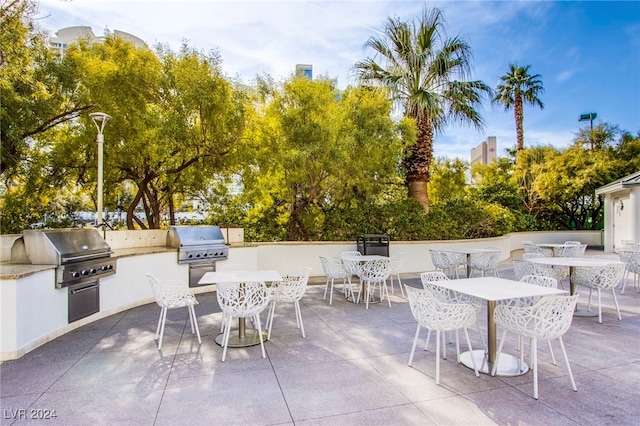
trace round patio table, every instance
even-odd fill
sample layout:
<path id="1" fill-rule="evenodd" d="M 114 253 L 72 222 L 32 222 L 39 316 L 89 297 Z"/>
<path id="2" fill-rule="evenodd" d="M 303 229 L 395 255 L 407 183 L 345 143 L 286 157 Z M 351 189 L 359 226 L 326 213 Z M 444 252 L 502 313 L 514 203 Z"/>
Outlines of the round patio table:
<path id="1" fill-rule="evenodd" d="M 565 266 L 569 267 L 570 285 L 570 294 L 572 295 L 576 294 L 576 284 L 571 280 L 575 267 L 593 267 L 606 266 L 612 264 L 623 264 L 619 260 L 593 257 L 545 257 L 539 258 L 526 259 L 530 262 L 555 266 Z M 589 311 L 576 305 L 574 316 L 583 317 L 589 317 L 598 316 L 598 311 Z"/>

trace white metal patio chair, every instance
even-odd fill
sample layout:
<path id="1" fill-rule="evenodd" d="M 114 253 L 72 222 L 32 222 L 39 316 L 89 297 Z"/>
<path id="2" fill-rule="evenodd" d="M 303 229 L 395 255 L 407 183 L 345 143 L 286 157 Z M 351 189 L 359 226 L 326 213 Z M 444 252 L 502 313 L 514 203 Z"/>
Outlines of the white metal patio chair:
<path id="1" fill-rule="evenodd" d="M 191 289 L 184 282 L 177 280 L 159 280 L 152 273 L 147 273 L 146 275 L 150 284 L 156 303 L 161 309 L 160 315 L 157 326 L 155 338 L 158 342 L 158 350 L 161 350 L 166 318 L 168 310 L 187 307 L 192 333 L 197 335 L 198 343 L 201 344 L 201 339 L 195 313 L 194 307 L 198 302 Z"/>
<path id="2" fill-rule="evenodd" d="M 436 384 L 440 384 L 440 336 L 441 332 L 455 331 L 463 328 L 467 341 L 468 349 L 472 352 L 472 348 L 467 328 L 476 321 L 476 312 L 474 307 L 467 303 L 448 303 L 440 302 L 430 290 L 436 284 L 427 284 L 427 289 L 419 289 L 404 285 L 409 302 L 411 311 L 418 324 L 416 330 L 408 363 L 411 366 L 419 336 L 422 327 L 436 331 Z M 460 352 L 459 339 L 456 337 L 457 362 L 460 363 Z M 480 376 L 472 356 L 472 361 L 476 377 Z M 446 350 L 442 357 L 446 360 Z"/>
<path id="3" fill-rule="evenodd" d="M 375 292 L 375 288 L 378 287 L 381 301 L 384 300 L 385 293 L 386 295 L 390 309 L 391 307 L 391 303 L 386 282 L 391 273 L 391 263 L 389 259 L 380 259 L 378 260 L 371 260 L 364 263 L 361 273 L 361 279 L 364 283 L 365 297 L 366 300 L 365 305 L 367 310 L 368 308 L 370 299 L 372 298 Z M 361 286 L 358 297 L 359 302 L 361 294 L 362 290 Z"/>
<path id="4" fill-rule="evenodd" d="M 325 291 L 324 292 L 323 300 L 326 300 L 327 290 L 330 294 L 330 305 L 332 305 L 333 289 L 335 279 L 343 279 L 343 292 L 346 297 L 354 298 L 351 282 L 351 278 L 352 274 L 346 270 L 342 261 L 338 259 L 331 260 L 320 255 L 320 259 L 324 273 L 326 277 Z"/>
<path id="5" fill-rule="evenodd" d="M 470 256 L 470 264 L 472 271 L 475 270 L 481 271 L 482 276 L 485 277 L 487 274 L 492 272 L 496 277 L 499 277 L 498 268 L 500 256 L 500 251 L 490 251 L 492 252 L 472 253 Z"/>
<path id="6" fill-rule="evenodd" d="M 603 267 L 576 267 L 570 279 L 573 284 L 589 288 L 588 311 L 590 311 L 591 303 L 592 290 L 596 289 L 598 300 L 598 321 L 602 324 L 602 313 L 601 290 L 611 290 L 616 308 L 618 319 L 622 319 L 614 288 L 620 284 L 625 269 L 625 265 L 621 263 L 607 265 Z"/>
<path id="7" fill-rule="evenodd" d="M 263 358 L 267 357 L 264 349 L 262 328 L 259 314 L 266 309 L 270 300 L 270 292 L 264 282 L 246 282 L 244 283 L 217 283 L 217 288 L 216 292 L 218 303 L 224 313 L 225 324 L 223 338 L 223 350 L 222 361 L 225 362 L 231 328 L 231 322 L 233 318 L 252 318 L 257 329 Z"/>
<path id="8" fill-rule="evenodd" d="M 391 272 L 389 278 L 391 289 L 391 294 L 395 294 L 394 283 L 394 275 L 398 282 L 403 299 L 405 297 L 404 292 L 403 285 L 400 276 L 402 272 L 404 264 L 404 253 L 401 252 L 394 256 L 390 258 L 391 264 Z"/>
<path id="9" fill-rule="evenodd" d="M 362 271 L 362 262 L 360 261 L 348 260 L 347 257 L 362 256 L 362 254 L 358 251 L 345 251 L 341 253 L 341 258 L 345 269 L 350 275 L 350 277 L 357 276 L 360 280 L 360 276 Z"/>
<path id="10" fill-rule="evenodd" d="M 525 253 L 540 253 L 544 255 L 546 257 L 552 257 L 553 255 L 553 249 L 539 246 L 532 241 L 524 241 L 522 242 L 523 246 L 523 249 Z"/>
<path id="11" fill-rule="evenodd" d="M 584 247 L 580 244 L 566 244 L 566 243 L 562 246 L 557 248 L 555 252 L 555 257 L 582 257 L 586 249 L 586 244 Z"/>
<path id="12" fill-rule="evenodd" d="M 247 264 L 240 264 L 242 263 L 235 264 L 231 264 L 227 263 L 221 267 L 221 271 L 229 272 L 234 271 L 249 271 L 255 269 L 251 267 Z M 221 324 L 221 328 L 220 332 L 223 333 L 224 331 L 224 327 L 226 323 L 226 315 L 223 311 L 223 315 Z"/>
<path id="13" fill-rule="evenodd" d="M 569 328 L 573 318 L 573 313 L 577 302 L 578 294 L 571 296 L 560 295 L 542 296 L 533 306 L 512 306 L 505 304 L 497 305 L 494 312 L 495 325 L 502 327 L 503 331 L 498 348 L 495 362 L 491 374 L 495 376 L 500 356 L 508 330 L 516 334 L 530 339 L 530 360 L 533 373 L 533 397 L 538 400 L 538 374 L 537 343 L 540 339 L 548 341 L 558 339 L 565 360 L 565 364 L 572 389 L 577 390 L 562 338 Z"/>
<path id="14" fill-rule="evenodd" d="M 568 276 L 569 272 L 569 268 L 566 266 L 561 266 L 551 265 L 550 268 L 545 267 L 549 265 L 545 265 L 537 264 L 542 267 L 537 269 L 543 274 L 541 275 L 549 276 L 557 280 L 558 284 L 564 289 L 563 280 Z M 523 260 L 526 260 L 545 257 L 542 253 L 524 253 L 523 256 Z"/>
<path id="15" fill-rule="evenodd" d="M 268 333 L 268 339 L 270 339 L 276 305 L 278 303 L 293 303 L 295 312 L 297 326 L 301 331 L 302 337 L 305 338 L 305 334 L 299 301 L 304 295 L 312 268 L 308 267 L 304 267 L 299 275 L 288 275 L 284 276 L 282 281 L 275 282 L 270 286 L 271 294 L 271 304 L 267 319 Z"/>
<path id="16" fill-rule="evenodd" d="M 438 250 L 430 249 L 429 251 L 431 259 L 433 264 L 436 269 L 442 271 L 445 275 L 453 277 L 460 278 L 457 270 L 460 265 L 460 259 L 456 253 L 449 252 Z"/>
<path id="17" fill-rule="evenodd" d="M 640 248 L 635 248 L 630 245 L 631 249 L 623 248 L 618 250 L 620 260 L 625 263 L 625 270 L 622 279 L 621 294 L 623 294 L 626 287 L 626 282 L 630 274 L 633 274 L 633 284 L 638 293 L 640 290 Z"/>
<path id="18" fill-rule="evenodd" d="M 476 314 L 482 309 L 482 300 L 475 297 L 451 290 L 435 286 L 430 286 L 431 283 L 435 283 L 449 279 L 445 274 L 439 271 L 429 271 L 421 273 L 421 283 L 425 289 L 428 285 L 431 292 L 439 301 L 447 303 L 466 303 L 470 304 L 474 307 Z M 486 347 L 481 329 L 476 316 L 476 325 L 483 347 Z M 428 334 L 425 343 L 424 350 L 427 350 L 431 334 L 431 330 L 428 330 Z M 456 332 L 456 338 L 458 338 L 457 331 Z"/>

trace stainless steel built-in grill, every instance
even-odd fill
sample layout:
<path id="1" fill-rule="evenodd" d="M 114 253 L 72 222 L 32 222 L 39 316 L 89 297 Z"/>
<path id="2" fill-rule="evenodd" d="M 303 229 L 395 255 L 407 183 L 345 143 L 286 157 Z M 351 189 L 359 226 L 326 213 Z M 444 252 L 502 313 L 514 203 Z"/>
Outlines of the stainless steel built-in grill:
<path id="1" fill-rule="evenodd" d="M 218 226 L 170 226 L 167 236 L 167 247 L 178 248 L 178 263 L 194 263 L 224 260 L 228 259 L 228 248 L 225 244 L 223 234 Z"/>
<path id="2" fill-rule="evenodd" d="M 79 319 L 99 311 L 99 278 L 115 274 L 117 264 L 116 259 L 111 257 L 112 250 L 96 229 L 46 229 L 44 230 L 25 230 L 22 237 L 16 240 L 12 248 L 11 255 L 12 263 L 56 265 L 56 274 L 55 287 L 60 288 L 69 287 L 69 322 Z"/>
<path id="3" fill-rule="evenodd" d="M 12 263 L 48 264 L 57 265 L 56 276 L 56 287 L 60 288 L 92 280 L 116 273 L 116 259 L 111 257 L 112 251 L 106 242 L 95 229 L 52 229 L 50 230 L 25 230 L 22 237 L 16 240 L 12 249 Z"/>
<path id="4" fill-rule="evenodd" d="M 225 244 L 224 236 L 218 226 L 206 226 L 171 226 L 168 231 L 167 238 L 167 247 L 178 248 L 178 256 L 177 260 L 179 264 L 189 264 L 189 286 L 194 287 L 205 272 L 211 271 L 215 271 L 215 262 L 228 259 L 228 248 Z"/>

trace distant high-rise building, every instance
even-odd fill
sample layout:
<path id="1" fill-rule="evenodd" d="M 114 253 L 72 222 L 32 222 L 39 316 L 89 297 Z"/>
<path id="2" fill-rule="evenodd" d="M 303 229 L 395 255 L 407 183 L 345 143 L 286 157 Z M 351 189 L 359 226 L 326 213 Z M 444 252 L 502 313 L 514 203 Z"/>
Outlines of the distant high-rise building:
<path id="1" fill-rule="evenodd" d="M 297 63 L 295 72 L 297 77 L 306 77 L 310 79 L 313 79 L 313 66 L 310 64 L 298 64 Z"/>
<path id="2" fill-rule="evenodd" d="M 489 136 L 486 141 L 481 142 L 480 144 L 471 150 L 470 157 L 470 164 L 479 163 L 487 165 L 491 163 L 496 157 L 497 145 L 497 141 L 495 136 Z"/>
<path id="3" fill-rule="evenodd" d="M 86 39 L 92 42 L 99 42 L 104 40 L 104 37 L 99 37 L 94 34 L 91 27 L 87 26 L 75 26 L 61 29 L 56 32 L 54 37 L 49 38 L 50 48 L 59 52 L 62 56 L 68 45 L 82 38 Z M 146 43 L 141 39 L 131 34 L 114 29 L 113 34 L 125 40 L 133 43 L 137 47 L 147 47 Z"/>

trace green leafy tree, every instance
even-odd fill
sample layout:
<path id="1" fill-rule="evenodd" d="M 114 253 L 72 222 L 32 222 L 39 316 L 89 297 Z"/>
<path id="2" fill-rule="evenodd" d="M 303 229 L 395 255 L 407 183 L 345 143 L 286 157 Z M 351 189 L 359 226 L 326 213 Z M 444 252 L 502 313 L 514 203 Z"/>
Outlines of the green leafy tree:
<path id="1" fill-rule="evenodd" d="M 80 73 L 83 88 L 101 109 L 113 117 L 105 131 L 105 193 L 112 194 L 105 205 L 115 206 L 115 186 L 133 191 L 126 208 L 128 228 L 161 228 L 163 216 L 173 213 L 175 194 L 193 193 L 204 188 L 216 171 L 224 169 L 225 160 L 240 142 L 245 126 L 244 112 L 246 107 L 244 95 L 225 79 L 220 68 L 220 58 L 215 52 L 205 55 L 185 45 L 177 54 L 159 45 L 156 55 L 149 49 L 139 48 L 109 33 L 103 43 L 81 43 L 68 48 L 66 55 Z M 83 117 L 60 146 L 61 152 L 74 159 L 78 179 L 90 187 L 94 181 L 95 128 L 88 117 Z M 140 206 L 145 217 L 138 217 Z M 86 161 L 76 161 L 83 156 Z"/>
<path id="2" fill-rule="evenodd" d="M 272 233 L 268 239 L 306 240 L 323 238 L 329 228 L 325 221 L 337 208 L 348 212 L 343 203 L 359 204 L 364 200 L 372 205 L 381 189 L 390 184 L 397 175 L 400 149 L 400 138 L 397 127 L 390 118 L 391 104 L 381 93 L 364 88 L 349 88 L 342 93 L 337 90 L 333 80 L 321 77 L 316 79 L 293 78 L 273 87 L 262 86 L 261 92 L 264 103 L 258 106 L 259 114 L 255 118 L 248 136 L 254 152 L 248 157 L 256 159 L 256 164 L 244 164 L 241 169 L 243 192 L 247 204 L 246 219 L 263 226 Z M 353 232 L 346 223 L 337 232 Z M 262 80 L 262 84 L 271 84 L 266 80 Z"/>
<path id="3" fill-rule="evenodd" d="M 32 18 L 38 11 L 36 2 L 27 0 L 0 1 L 0 136 L 2 140 L 0 151 L 0 173 L 18 171 L 19 162 L 28 160 L 30 145 L 36 137 L 61 124 L 75 119 L 81 114 L 91 108 L 91 104 L 77 91 L 76 76 L 66 62 L 49 49 L 47 35 L 39 30 Z"/>
<path id="4" fill-rule="evenodd" d="M 508 73 L 500 77 L 502 83 L 498 85 L 494 99 L 495 103 L 502 104 L 507 112 L 513 107 L 517 137 L 517 151 L 521 151 L 524 146 L 524 136 L 523 125 L 524 115 L 523 108 L 525 103 L 538 106 L 542 109 L 545 107 L 539 97 L 544 91 L 543 85 L 539 74 L 533 75 L 529 74 L 530 65 L 520 67 L 514 64 L 510 64 Z"/>
<path id="5" fill-rule="evenodd" d="M 463 198 L 468 192 L 466 180 L 467 163 L 457 158 L 452 160 L 444 158 L 438 158 L 434 163 L 430 181 L 428 186 L 429 200 L 432 205 L 456 198 Z"/>
<path id="6" fill-rule="evenodd" d="M 421 17 L 412 22 L 404 22 L 397 18 L 389 18 L 383 28 L 383 36 L 369 38 L 364 47 L 373 51 L 374 57 L 355 63 L 355 70 L 362 83 L 381 87 L 387 90 L 392 99 L 404 110 L 404 115 L 414 120 L 417 127 L 416 141 L 406 146 L 403 164 L 408 194 L 422 204 L 426 212 L 430 211 L 427 187 L 429 182 L 433 157 L 433 142 L 435 134 L 442 131 L 447 124 L 454 122 L 469 124 L 481 129 L 483 121 L 478 111 L 483 95 L 491 95 L 491 90 L 483 81 L 467 81 L 470 70 L 471 47 L 460 37 L 447 38 L 442 11 L 436 8 L 425 9 Z"/>

